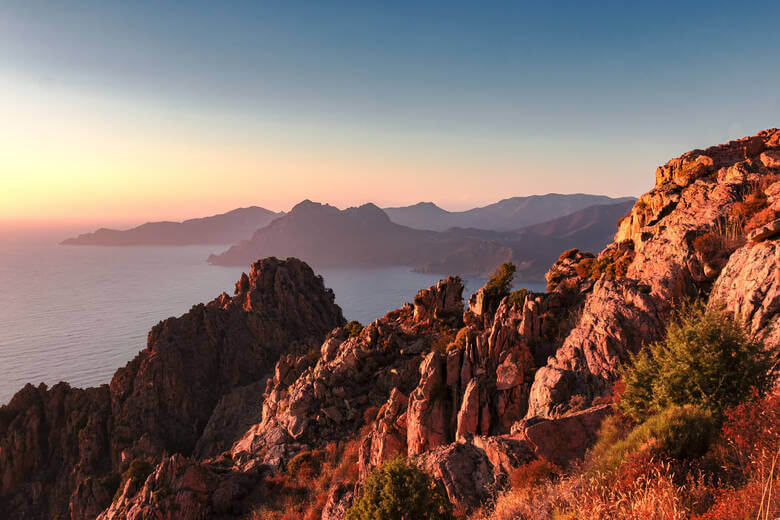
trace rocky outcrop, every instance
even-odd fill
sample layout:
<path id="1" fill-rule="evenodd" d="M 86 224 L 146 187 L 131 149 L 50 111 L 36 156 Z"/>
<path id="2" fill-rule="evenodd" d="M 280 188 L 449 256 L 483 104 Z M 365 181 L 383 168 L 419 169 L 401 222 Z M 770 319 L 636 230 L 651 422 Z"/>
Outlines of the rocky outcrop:
<path id="1" fill-rule="evenodd" d="M 185 519 L 202 520 L 216 518 L 235 518 L 249 513 L 246 507 L 246 502 L 260 502 L 262 498 L 257 476 L 233 471 L 215 466 L 196 462 L 181 455 L 176 454 L 169 457 L 164 457 L 149 475 L 141 480 L 126 479 L 120 494 L 107 509 L 98 516 L 98 520 L 142 520 L 150 518 L 168 520 Z"/>
<path id="2" fill-rule="evenodd" d="M 512 431 L 519 440 L 526 441 L 537 458 L 549 461 L 563 468 L 584 456 L 587 450 L 595 441 L 602 422 L 611 412 L 611 405 L 599 405 L 555 419 L 534 419 L 521 421 L 512 427 Z"/>
<path id="3" fill-rule="evenodd" d="M 493 468 L 484 451 L 469 443 L 454 443 L 438 447 L 421 455 L 416 461 L 421 468 L 427 472 L 443 487 L 447 497 L 460 508 L 470 512 L 481 504 L 486 502 L 495 486 L 495 479 Z"/>
<path id="4" fill-rule="evenodd" d="M 359 452 L 359 461 L 360 479 L 365 478 L 373 468 L 385 461 L 400 456 L 405 456 L 407 452 L 406 413 L 409 399 L 396 389 L 393 389 L 387 402 L 379 410 L 371 431 L 364 439 Z"/>
<path id="5" fill-rule="evenodd" d="M 248 276 L 244 275 L 237 284 L 235 297 L 223 295 L 207 305 L 198 305 L 181 318 L 171 318 L 153 328 L 149 336 L 149 346 L 126 367 L 118 371 L 111 383 L 115 454 L 128 459 L 130 451 L 139 451 L 144 455 L 158 455 L 163 452 L 191 454 L 221 396 L 236 388 L 266 378 L 280 355 L 292 349 L 303 351 L 316 347 L 327 331 L 344 322 L 340 309 L 334 303 L 334 296 L 306 264 L 296 259 L 285 260 L 265 259 L 254 264 Z"/>
<path id="6" fill-rule="evenodd" d="M 237 284 L 235 297 L 224 294 L 207 305 L 198 305 L 180 318 L 170 318 L 151 329 L 147 348 L 125 367 L 117 371 L 109 386 L 82 390 L 62 384 L 50 388 L 27 386 L 0 410 L 0 510 L 9 518 L 92 518 L 109 504 L 120 475 L 136 460 L 157 461 L 166 453 L 192 454 L 211 455 L 231 444 L 259 407 L 259 394 L 251 392 L 254 385 L 267 379 L 280 355 L 289 351 L 304 352 L 319 345 L 327 332 L 345 321 L 333 295 L 307 265 L 298 260 L 259 260 Z"/>
<path id="7" fill-rule="evenodd" d="M 647 342 L 659 337 L 664 330 L 663 317 L 666 309 L 658 304 L 645 287 L 631 279 L 608 280 L 604 275 L 597 283 L 587 301 L 576 326 L 567 337 L 562 346 L 550 359 L 547 364 L 536 372 L 528 403 L 528 417 L 555 417 L 569 409 L 575 396 L 587 404 L 606 390 L 610 383 L 617 378 L 619 364 L 626 359 L 628 352 L 635 351 Z"/>
<path id="8" fill-rule="evenodd" d="M 414 319 L 419 322 L 435 320 L 446 322 L 456 325 L 460 322 L 463 311 L 463 303 L 462 294 L 463 286 L 459 278 L 441 280 L 436 286 L 418 293 L 414 301 Z"/>
<path id="9" fill-rule="evenodd" d="M 93 517 L 110 503 L 113 492 L 110 476 L 112 466 L 109 453 L 110 417 L 110 398 L 107 386 L 83 390 L 72 388 L 65 383 L 60 383 L 49 389 L 44 385 L 37 387 L 28 385 L 18 392 L 8 404 L 0 409 L 0 517 L 9 518 L 47 519 L 67 515 L 70 501 L 75 512 L 84 518 Z"/>
<path id="10" fill-rule="evenodd" d="M 468 513 L 483 505 L 492 497 L 496 490 L 507 484 L 508 478 L 515 469 L 533 460 L 535 456 L 529 444 L 525 441 L 515 437 L 505 436 L 497 436 L 487 437 L 479 436 L 468 440 L 440 446 L 418 456 L 414 462 L 432 476 L 459 510 Z"/>
<path id="11" fill-rule="evenodd" d="M 758 250 L 753 253 L 740 249 L 746 241 L 750 226 L 764 218 L 773 219 L 775 201 L 762 190 L 777 180 L 780 170 L 768 164 L 758 156 L 780 149 L 780 130 L 771 129 L 754 136 L 707 149 L 689 152 L 659 168 L 655 187 L 640 198 L 631 211 L 620 223 L 615 242 L 593 260 L 576 260 L 575 271 L 583 271 L 583 261 L 590 261 L 589 271 L 600 278 L 588 295 L 579 322 L 546 365 L 537 371 L 529 400 L 528 417 L 557 417 L 573 407 L 586 405 L 603 392 L 617 376 L 616 367 L 628 354 L 661 337 L 672 306 L 683 298 L 709 295 L 715 283 L 713 298 L 721 299 L 739 283 L 747 281 L 738 273 L 751 273 L 758 278 L 745 287 L 759 286 L 766 290 L 772 286 L 776 260 L 767 261 L 766 251 Z M 745 314 L 741 300 L 764 300 L 764 293 L 741 290 L 743 297 L 729 296 L 731 309 Z M 572 276 L 563 261 L 559 264 L 553 289 Z M 612 248 L 619 248 L 626 243 L 631 243 L 631 256 L 605 254 Z M 769 318 L 756 318 L 762 331 L 774 313 L 771 295 L 767 304 Z M 775 332 L 755 332 L 773 339 Z M 770 233 L 759 238 L 765 240 L 774 236 Z M 623 267 L 617 268 L 618 262 L 624 258 Z"/>
<path id="12" fill-rule="evenodd" d="M 404 407 L 402 396 L 409 394 L 417 384 L 421 362 L 434 345 L 453 334 L 452 324 L 459 326 L 460 317 L 452 313 L 462 307 L 462 281 L 452 276 L 419 293 L 415 299 L 416 306 L 409 304 L 364 327 L 358 336 L 348 337 L 336 330 L 319 350 L 320 357 L 314 360 L 282 358 L 277 365 L 275 375 L 269 382 L 264 395 L 262 418 L 232 448 L 233 459 L 244 468 L 267 462 L 270 453 L 291 453 L 305 446 L 311 447 L 354 435 L 364 424 L 364 413 L 370 407 L 380 407 L 391 397 L 398 402 L 386 405 L 384 409 L 394 415 Z M 382 415 L 380 419 L 392 420 Z"/>
<path id="13" fill-rule="evenodd" d="M 780 239 L 774 239 L 755 244 L 746 245 L 736 251 L 730 258 L 714 285 L 710 300 L 710 306 L 723 305 L 729 311 L 746 323 L 751 333 L 764 342 L 767 347 L 780 346 Z"/>
<path id="14" fill-rule="evenodd" d="M 461 280 L 452 276 L 421 292 L 409 303 L 362 328 L 346 323 L 321 280 L 301 261 L 269 259 L 259 262 L 236 283 L 236 291 L 157 325 L 149 335 L 148 347 L 114 377 L 110 386 L 93 389 L 26 387 L 0 412 L 0 515 L 11 518 L 96 517 L 103 519 L 239 518 L 264 501 L 269 481 L 294 476 L 292 457 L 341 445 L 358 446 L 358 479 L 351 457 L 344 477 L 328 483 L 329 492 L 319 497 L 324 519 L 341 520 L 359 488 L 359 479 L 386 460 L 405 454 L 431 474 L 453 503 L 466 513 L 483 504 L 517 467 L 539 457 L 564 468 L 584 456 L 610 406 L 593 404 L 619 376 L 618 365 L 643 346 L 662 337 L 674 304 L 689 296 L 705 298 L 741 318 L 754 336 L 771 348 L 780 344 L 780 237 L 776 231 L 780 207 L 780 130 L 770 130 L 721 146 L 689 152 L 659 168 L 655 185 L 620 222 L 614 242 L 596 255 L 574 249 L 563 252 L 547 273 L 547 293 L 503 292 L 488 286 L 476 292 L 464 313 Z"/>

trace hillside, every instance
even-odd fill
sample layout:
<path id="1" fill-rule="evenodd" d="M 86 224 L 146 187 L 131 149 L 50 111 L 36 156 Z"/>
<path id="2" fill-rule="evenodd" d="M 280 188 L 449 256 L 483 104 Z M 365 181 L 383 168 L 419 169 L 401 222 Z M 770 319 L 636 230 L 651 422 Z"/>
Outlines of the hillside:
<path id="1" fill-rule="evenodd" d="M 218 265 L 244 265 L 253 258 L 271 256 L 300 258 L 318 267 L 352 267 L 396 265 L 409 266 L 423 272 L 487 275 L 500 263 L 513 260 L 518 266 L 518 277 L 524 280 L 541 280 L 547 267 L 562 250 L 574 247 L 600 249 L 611 239 L 616 229 L 615 222 L 629 210 L 631 203 L 588 208 L 535 228 L 524 228 L 506 233 L 474 229 L 452 229 L 442 232 L 419 230 L 391 222 L 385 212 L 372 204 L 343 210 L 305 200 L 293 208 L 288 214 L 255 233 L 251 239 L 236 244 L 224 252 L 210 257 L 208 262 Z"/>
<path id="2" fill-rule="evenodd" d="M 254 206 L 246 208 L 239 208 L 223 214 L 177 222 L 151 222 L 126 230 L 118 230 L 102 228 L 95 231 L 64 240 L 63 245 L 118 246 L 159 245 L 229 244 L 249 236 L 256 230 L 266 225 L 284 214 L 273 212 L 261 207 Z"/>
<path id="3" fill-rule="evenodd" d="M 654 185 L 621 220 L 615 239 L 599 252 L 563 251 L 548 270 L 546 293 L 510 292 L 511 267 L 505 266 L 464 304 L 462 280 L 451 276 L 419 292 L 412 301 L 367 325 L 347 324 L 322 280 L 301 260 L 262 259 L 237 281 L 234 296 L 226 294 L 152 328 L 146 349 L 116 373 L 110 385 L 82 390 L 61 383 L 52 387 L 26 385 L 0 412 L 0 512 L 2 518 L 141 519 L 145 518 L 304 519 L 342 520 L 364 491 L 366 479 L 389 460 L 404 456 L 427 474 L 459 517 L 475 520 L 542 519 L 698 519 L 771 518 L 780 511 L 776 454 L 780 449 L 780 395 L 772 392 L 780 328 L 780 129 L 773 129 L 718 146 L 689 152 L 657 168 Z M 350 220 L 354 214 L 307 202 L 300 210 L 323 221 L 323 244 L 334 239 L 328 219 L 365 231 L 381 226 L 403 233 L 429 233 L 396 229 L 378 207 L 358 208 L 374 217 Z M 577 235 L 588 213 L 567 222 L 552 223 L 535 230 Z M 700 302 L 699 314 L 681 314 L 686 299 L 696 296 Z M 665 408 L 625 408 L 655 397 Z M 293 226 L 298 217 L 268 226 Z M 686 324 L 680 316 L 699 316 Z"/>
<path id="4" fill-rule="evenodd" d="M 508 198 L 486 206 L 458 212 L 451 212 L 442 209 L 430 202 L 422 202 L 411 206 L 388 208 L 383 209 L 393 222 L 413 228 L 441 231 L 451 228 L 472 228 L 499 231 L 509 231 L 569 215 L 585 208 L 597 205 L 610 205 L 635 200 L 629 197 L 615 198 L 600 195 L 578 194 L 551 194 Z"/>
<path id="5" fill-rule="evenodd" d="M 483 230 L 454 228 L 443 233 L 447 236 L 469 239 L 467 243 L 442 257 L 433 259 L 414 268 L 419 272 L 442 273 L 471 273 L 490 274 L 496 265 L 508 261 L 516 263 L 518 280 L 542 280 L 550 264 L 557 258 L 561 251 L 576 248 L 595 251 L 603 249 L 613 238 L 616 230 L 615 223 L 631 209 L 633 202 L 629 201 L 611 205 L 593 206 L 553 220 L 507 232 L 492 232 Z"/>

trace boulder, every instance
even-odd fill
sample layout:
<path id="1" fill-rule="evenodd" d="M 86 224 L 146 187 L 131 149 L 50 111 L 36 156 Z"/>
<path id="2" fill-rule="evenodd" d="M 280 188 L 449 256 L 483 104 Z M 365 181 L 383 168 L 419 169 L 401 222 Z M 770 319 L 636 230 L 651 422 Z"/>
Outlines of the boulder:
<path id="1" fill-rule="evenodd" d="M 514 426 L 512 432 L 529 444 L 536 457 L 549 461 L 563 468 L 567 467 L 584 456 L 587 450 L 596 440 L 598 431 L 602 422 L 611 412 L 611 405 L 603 405 L 593 407 L 555 419 L 546 419 L 523 421 Z"/>
<path id="2" fill-rule="evenodd" d="M 768 150 L 760 154 L 760 160 L 763 165 L 768 168 L 773 168 L 777 169 L 780 168 L 780 150 Z"/>

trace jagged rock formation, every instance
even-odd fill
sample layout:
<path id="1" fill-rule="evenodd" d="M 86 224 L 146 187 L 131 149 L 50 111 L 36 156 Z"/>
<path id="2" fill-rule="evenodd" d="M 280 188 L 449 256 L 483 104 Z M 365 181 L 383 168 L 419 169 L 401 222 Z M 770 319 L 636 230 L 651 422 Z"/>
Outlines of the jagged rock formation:
<path id="1" fill-rule="evenodd" d="M 0 413 L 0 513 L 8 517 L 47 518 L 56 515 L 107 520 L 159 518 L 242 518 L 251 506 L 265 501 L 263 479 L 286 473 L 293 457 L 341 440 L 359 444 L 358 476 L 330 484 L 321 518 L 341 520 L 367 474 L 377 465 L 401 454 L 412 458 L 434 478 L 453 503 L 466 513 L 481 505 L 521 465 L 540 457 L 564 468 L 583 456 L 611 407 L 598 402 L 618 376 L 617 365 L 648 342 L 660 339 L 675 303 L 689 296 L 705 298 L 710 306 L 721 306 L 743 319 L 751 333 L 771 347 L 780 344 L 780 130 L 767 130 L 753 137 L 685 154 L 658 169 L 655 185 L 621 221 L 614 241 L 598 254 L 566 250 L 547 272 L 547 293 L 535 294 L 522 290 L 506 295 L 488 284 L 473 295 L 464 313 L 461 280 L 452 276 L 421 292 L 409 303 L 359 330 L 347 326 L 331 295 L 303 262 L 265 259 L 239 280 L 233 298 L 225 294 L 179 318 L 160 323 L 150 334 L 149 347 L 117 374 L 109 387 L 81 390 L 62 384 L 49 389 L 27 386 Z"/>
<path id="2" fill-rule="evenodd" d="M 454 320 L 458 324 L 462 310 L 462 282 L 457 278 L 449 278 L 417 295 L 414 305 L 409 304 L 366 326 L 357 337 L 347 338 L 338 330 L 322 345 L 321 356 L 315 363 L 303 356 L 294 360 L 286 356 L 277 363 L 275 375 L 269 382 L 264 395 L 262 420 L 250 429 L 232 449 L 233 459 L 244 468 L 257 464 L 260 458 L 265 465 L 275 458 L 281 464 L 288 455 L 307 446 L 317 445 L 352 434 L 363 425 L 365 410 L 371 406 L 381 406 L 392 394 L 409 393 L 416 383 L 422 355 L 446 334 Z"/>
<path id="3" fill-rule="evenodd" d="M 632 257 L 620 266 L 621 257 L 606 264 L 615 266 L 612 275 L 604 269 L 587 300 L 578 324 L 548 364 L 537 372 L 531 394 L 528 416 L 554 417 L 571 408 L 572 400 L 589 402 L 602 393 L 616 376 L 615 366 L 627 353 L 659 338 L 672 305 L 686 296 L 704 296 L 722 303 L 729 309 L 752 321 L 753 333 L 777 343 L 777 268 L 776 243 L 761 245 L 745 239 L 750 226 L 765 220 L 773 222 L 778 213 L 777 194 L 780 171 L 769 158 L 780 148 L 780 130 L 771 129 L 750 137 L 702 150 L 694 150 L 668 162 L 657 170 L 655 187 L 640 198 L 632 210 L 620 223 L 613 247 L 626 243 L 631 245 Z M 769 233 L 756 238 L 764 240 L 777 236 Z"/>
<path id="4" fill-rule="evenodd" d="M 272 258 L 259 261 L 237 283 L 235 297 L 224 294 L 207 305 L 198 305 L 182 317 L 168 319 L 151 330 L 147 348 L 117 373 L 109 386 L 80 390 L 62 383 L 51 388 L 27 386 L 0 410 L 0 512 L 4 518 L 93 518 L 109 504 L 122 474 L 134 460 L 157 461 L 166 453 L 191 454 L 197 445 L 199 453 L 209 453 L 232 442 L 244 432 L 231 427 L 217 433 L 209 421 L 240 425 L 244 406 L 228 410 L 218 404 L 224 395 L 225 402 L 235 402 L 237 393 L 251 398 L 255 410 L 259 405 L 257 394 L 246 396 L 246 386 L 267 379 L 281 353 L 307 350 L 318 345 L 329 330 L 345 322 L 340 309 L 334 303 L 334 295 L 305 263 L 292 259 L 282 261 Z M 218 419 L 211 416 L 216 406 Z"/>

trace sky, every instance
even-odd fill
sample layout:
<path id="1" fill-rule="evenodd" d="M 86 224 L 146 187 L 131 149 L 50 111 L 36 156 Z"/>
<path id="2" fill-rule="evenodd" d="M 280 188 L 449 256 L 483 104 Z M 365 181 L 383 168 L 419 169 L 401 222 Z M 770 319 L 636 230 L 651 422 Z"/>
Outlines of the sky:
<path id="1" fill-rule="evenodd" d="M 3 0 L 0 4 L 0 226 L 129 226 L 152 220 L 180 220 L 252 205 L 283 211 L 306 198 L 345 207 L 371 201 L 385 207 L 431 201 L 449 210 L 467 209 L 509 197 L 554 192 L 637 196 L 652 187 L 655 167 L 680 154 L 780 125 L 780 2 L 600 2 L 374 2 L 278 2 L 71 1 Z"/>

